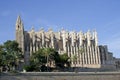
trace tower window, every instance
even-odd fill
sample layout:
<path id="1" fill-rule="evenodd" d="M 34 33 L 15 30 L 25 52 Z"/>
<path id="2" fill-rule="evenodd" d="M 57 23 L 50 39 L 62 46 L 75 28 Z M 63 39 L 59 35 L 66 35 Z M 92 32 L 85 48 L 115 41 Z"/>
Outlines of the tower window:
<path id="1" fill-rule="evenodd" d="M 18 28 L 19 30 L 19 25 Z"/>

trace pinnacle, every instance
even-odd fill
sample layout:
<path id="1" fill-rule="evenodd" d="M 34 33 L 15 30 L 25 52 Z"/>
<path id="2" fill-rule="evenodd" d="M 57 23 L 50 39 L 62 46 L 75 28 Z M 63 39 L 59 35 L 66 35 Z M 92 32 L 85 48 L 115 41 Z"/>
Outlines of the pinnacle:
<path id="1" fill-rule="evenodd" d="M 18 15 L 17 19 L 16 24 L 20 24 L 22 22 L 21 19 L 20 15 Z"/>

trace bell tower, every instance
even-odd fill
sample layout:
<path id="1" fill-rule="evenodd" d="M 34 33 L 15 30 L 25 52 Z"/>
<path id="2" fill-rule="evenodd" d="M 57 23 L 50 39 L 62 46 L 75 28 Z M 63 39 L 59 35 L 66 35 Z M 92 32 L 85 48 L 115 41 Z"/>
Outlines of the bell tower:
<path id="1" fill-rule="evenodd" d="M 21 19 L 19 15 L 17 18 L 16 25 L 16 41 L 18 42 L 19 46 L 22 50 L 22 51 L 24 55 L 24 27 Z"/>

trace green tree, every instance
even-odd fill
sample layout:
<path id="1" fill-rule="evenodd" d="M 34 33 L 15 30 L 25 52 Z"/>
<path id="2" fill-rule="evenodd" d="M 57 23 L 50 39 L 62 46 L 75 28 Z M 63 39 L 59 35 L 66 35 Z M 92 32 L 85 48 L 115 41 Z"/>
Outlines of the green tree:
<path id="1" fill-rule="evenodd" d="M 6 62 L 5 63 L 6 57 L 5 59 L 6 54 L 4 50 L 4 49 L 3 45 L 0 45 L 0 72 L 2 72 L 3 66 L 4 66 Z"/>
<path id="2" fill-rule="evenodd" d="M 55 65 L 60 67 L 63 68 L 66 66 L 64 65 L 69 66 L 70 66 L 70 62 L 69 59 L 70 59 L 66 53 L 65 54 L 61 54 L 61 56 L 57 51 L 56 53 L 55 49 L 51 48 L 42 48 L 40 49 L 34 53 L 32 55 L 30 58 L 30 65 L 29 66 L 25 66 L 26 70 L 31 71 L 41 71 L 39 70 L 46 71 L 50 71 L 48 69 L 52 66 L 50 66 L 53 61 L 53 65 L 52 63 L 53 66 L 55 63 Z"/>
<path id="3" fill-rule="evenodd" d="M 5 56 L 3 60 L 4 60 L 4 64 L 7 68 L 8 69 L 9 67 L 10 70 L 14 70 L 19 66 L 19 62 L 20 62 L 23 56 L 22 55 L 21 49 L 17 46 L 20 45 L 15 41 L 13 41 L 9 40 L 5 42 L 3 46 L 4 46 Z"/>
<path id="4" fill-rule="evenodd" d="M 82 68 L 83 66 L 83 60 L 84 50 L 85 49 L 81 48 L 79 50 L 79 55 L 83 56 L 82 57 L 82 60 L 81 58 L 82 61 L 81 60 L 82 63 Z"/>
<path id="5" fill-rule="evenodd" d="M 32 65 L 36 65 L 34 66 L 36 70 L 42 66 L 45 66 L 46 64 L 47 70 L 48 72 L 48 67 L 49 67 L 48 63 L 52 63 L 50 62 L 54 61 L 55 57 L 54 59 L 55 53 L 56 51 L 54 49 L 50 48 L 42 48 L 40 49 L 34 53 L 32 55 L 30 59 L 30 64 Z"/>
<path id="6" fill-rule="evenodd" d="M 56 66 L 61 67 L 59 68 L 64 68 L 65 66 L 69 67 L 70 65 L 70 60 L 68 59 L 70 59 L 67 54 L 68 53 L 63 53 L 65 54 L 56 54 L 55 59 Z"/>
<path id="7" fill-rule="evenodd" d="M 51 54 L 54 54 L 55 50 L 54 52 L 54 49 L 50 48 L 43 48 L 43 53 L 45 56 L 47 63 L 46 61 L 47 69 L 48 69 L 49 65 L 47 64 L 51 61 L 54 60 L 54 56 Z M 48 71 L 48 70 L 47 70 L 47 71 Z"/>

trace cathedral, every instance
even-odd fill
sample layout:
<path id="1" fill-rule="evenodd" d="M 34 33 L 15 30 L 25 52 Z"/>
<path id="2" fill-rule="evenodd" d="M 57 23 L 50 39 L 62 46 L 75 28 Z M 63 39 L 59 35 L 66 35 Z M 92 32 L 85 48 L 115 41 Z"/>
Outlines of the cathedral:
<path id="1" fill-rule="evenodd" d="M 22 50 L 25 58 L 24 60 L 26 64 L 29 60 L 29 57 L 33 55 L 31 54 L 36 51 L 40 48 L 48 48 L 46 47 L 54 48 L 57 52 L 58 50 L 59 54 L 67 53 L 67 55 L 72 59 L 74 55 L 75 56 L 77 57 L 77 60 L 75 61 L 72 60 L 71 63 L 71 67 L 79 67 L 96 68 L 100 68 L 105 65 L 110 64 L 112 64 L 112 60 L 113 58 L 112 53 L 108 52 L 107 47 L 108 46 L 98 45 L 98 39 L 97 32 L 95 30 L 91 32 L 92 31 L 88 31 L 85 33 L 84 34 L 81 30 L 80 32 L 70 31 L 69 32 L 63 29 L 57 32 L 55 32 L 51 29 L 48 29 L 48 31 L 44 31 L 44 29 L 42 28 L 38 31 L 36 32 L 33 27 L 30 31 L 26 31 L 25 32 L 23 23 L 19 15 L 16 22 L 16 40 L 19 44 L 19 46 Z"/>

